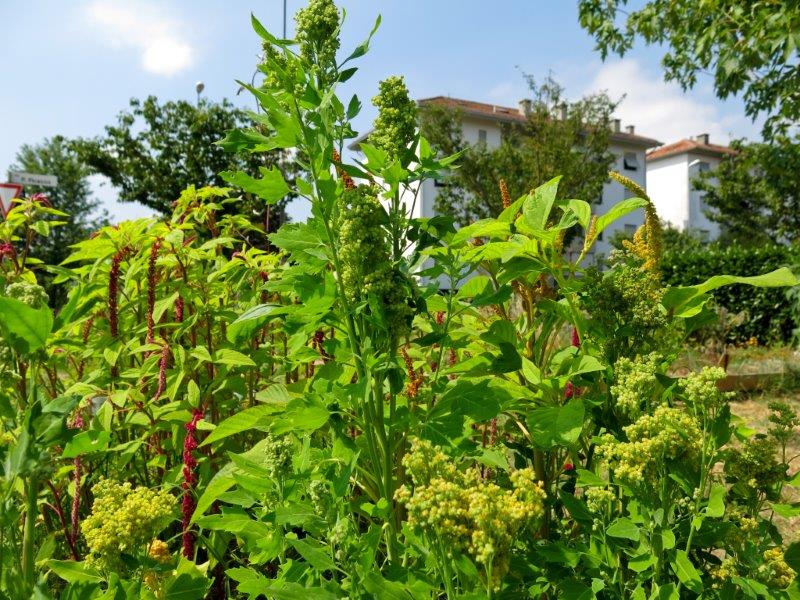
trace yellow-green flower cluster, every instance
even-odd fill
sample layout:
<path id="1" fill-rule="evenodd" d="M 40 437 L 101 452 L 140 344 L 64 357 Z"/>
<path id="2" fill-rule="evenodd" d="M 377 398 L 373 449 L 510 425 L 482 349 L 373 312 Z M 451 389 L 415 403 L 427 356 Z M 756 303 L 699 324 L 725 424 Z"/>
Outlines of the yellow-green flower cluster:
<path id="1" fill-rule="evenodd" d="M 294 445 L 288 436 L 275 437 L 271 436 L 266 439 L 264 450 L 266 456 L 265 467 L 270 477 L 275 480 L 279 480 L 283 479 L 292 473 L 292 459 L 294 452 Z"/>
<path id="2" fill-rule="evenodd" d="M 766 550 L 763 554 L 764 564 L 758 569 L 765 575 L 768 582 L 782 589 L 788 587 L 794 580 L 796 576 L 796 572 L 786 561 L 782 549 L 777 547 Z"/>
<path id="3" fill-rule="evenodd" d="M 682 387 L 686 403 L 695 410 L 695 414 L 713 414 L 728 402 L 732 394 L 720 391 L 716 384 L 726 376 L 724 369 L 717 367 L 704 367 L 700 372 L 691 374 L 683 380 Z"/>
<path id="4" fill-rule="evenodd" d="M 407 278 L 392 265 L 389 254 L 387 241 L 383 226 L 385 212 L 378 199 L 376 187 L 360 186 L 344 190 L 339 201 L 340 214 L 339 219 L 340 256 L 342 264 L 342 281 L 346 294 L 352 303 L 373 296 L 378 300 L 385 317 L 389 331 L 398 339 L 409 329 L 413 311 L 408 303 L 409 285 Z"/>
<path id="5" fill-rule="evenodd" d="M 769 496 L 773 493 L 772 488 L 785 477 L 786 465 L 780 465 L 776 459 L 776 445 L 773 440 L 763 435 L 755 435 L 747 440 L 741 448 L 731 452 L 724 466 L 725 474 L 729 479 L 743 484 L 739 489 L 745 490 L 748 494 L 763 493 Z"/>
<path id="6" fill-rule="evenodd" d="M 606 488 L 598 487 L 589 487 L 584 492 L 584 498 L 590 511 L 599 514 L 604 514 L 615 499 L 614 492 Z"/>
<path id="7" fill-rule="evenodd" d="M 377 107 L 379 112 L 374 124 L 373 131 L 370 135 L 369 142 L 377 147 L 386 151 L 390 160 L 400 157 L 415 137 L 417 122 L 417 108 L 415 103 L 410 97 L 402 76 L 391 76 L 380 83 L 379 94 L 372 99 L 373 105 Z"/>
<path id="8" fill-rule="evenodd" d="M 402 460 L 413 483 L 413 487 L 403 486 L 396 493 L 396 500 L 406 506 L 410 526 L 431 535 L 449 551 L 465 552 L 490 571 L 495 584 L 508 570 L 510 549 L 520 532 L 543 514 L 544 491 L 536 480 L 532 469 L 520 469 L 511 474 L 512 490 L 504 489 L 494 483 L 482 480 L 476 470 L 462 472 L 437 448 L 427 441 L 414 441 L 410 452 Z"/>
<path id="9" fill-rule="evenodd" d="M 19 281 L 7 285 L 4 292 L 5 296 L 18 300 L 35 309 L 38 309 L 48 304 L 49 298 L 44 288 L 36 284 L 25 281 Z"/>
<path id="10" fill-rule="evenodd" d="M 713 581 L 712 587 L 717 588 L 721 587 L 725 583 L 730 581 L 734 577 L 739 576 L 738 563 L 734 557 L 726 557 L 719 566 L 713 567 L 710 570 L 710 575 Z"/>
<path id="11" fill-rule="evenodd" d="M 337 32 L 340 21 L 340 13 L 332 0 L 310 0 L 307 6 L 297 12 L 295 16 L 296 30 L 295 40 L 299 43 L 301 56 L 310 61 L 315 61 L 325 69 L 335 66 L 336 55 L 340 44 Z"/>
<path id="12" fill-rule="evenodd" d="M 681 459 L 691 460 L 699 454 L 702 442 L 702 434 L 697 420 L 682 410 L 663 405 L 657 407 L 652 415 L 643 415 L 634 423 L 623 428 L 629 441 L 621 441 L 608 434 L 602 437 L 598 449 L 599 456 L 612 468 L 618 480 L 631 485 L 652 484 L 657 480 L 660 471 L 666 461 Z"/>
<path id="13" fill-rule="evenodd" d="M 173 515 L 176 504 L 175 498 L 166 490 L 154 490 L 144 487 L 133 487 L 129 482 L 121 483 L 106 479 L 102 479 L 91 488 L 94 498 L 91 515 L 82 522 L 81 529 L 89 549 L 88 560 L 102 567 L 114 564 L 122 553 L 132 553 L 152 540 L 155 535 L 165 526 Z"/>
<path id="14" fill-rule="evenodd" d="M 615 377 L 615 384 L 611 386 L 611 392 L 615 399 L 616 406 L 619 412 L 632 419 L 637 418 L 642 412 L 642 408 L 650 408 L 650 403 L 654 400 L 658 385 L 656 374 L 662 358 L 658 353 L 651 353 L 644 356 L 637 356 L 633 359 L 622 357 L 617 361 L 614 367 Z"/>

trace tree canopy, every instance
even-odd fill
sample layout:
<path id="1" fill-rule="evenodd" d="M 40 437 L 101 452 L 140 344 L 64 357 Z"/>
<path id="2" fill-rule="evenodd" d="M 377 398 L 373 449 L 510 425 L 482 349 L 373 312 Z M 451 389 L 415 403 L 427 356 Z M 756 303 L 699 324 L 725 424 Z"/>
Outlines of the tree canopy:
<path id="1" fill-rule="evenodd" d="M 424 103 L 420 108 L 420 126 L 422 134 L 444 155 L 463 151 L 459 169 L 451 172 L 435 199 L 438 212 L 453 215 L 460 224 L 468 224 L 474 220 L 498 215 L 502 209 L 502 201 L 498 186 L 502 176 L 513 199 L 558 175 L 563 175 L 559 188 L 560 197 L 598 199 L 614 156 L 609 150 L 610 118 L 616 104 L 604 93 L 594 94 L 573 102 L 566 101 L 561 85 L 549 77 L 540 85 L 531 76 L 526 76 L 532 95 L 530 111 L 525 122 L 504 125 L 500 145 L 494 148 L 482 143 L 470 145 L 464 140 L 462 126 L 463 115 L 459 109 Z"/>
<path id="2" fill-rule="evenodd" d="M 258 167 L 269 167 L 281 163 L 281 153 L 277 152 L 236 155 L 227 152 L 216 143 L 230 130 L 254 125 L 247 112 L 236 107 L 228 100 L 216 103 L 203 99 L 197 105 L 183 100 L 160 103 L 156 97 L 150 96 L 143 101 L 131 99 L 129 110 L 120 113 L 116 124 L 107 126 L 104 135 L 90 140 L 81 140 L 75 144 L 82 158 L 94 172 L 107 176 L 119 192 L 119 199 L 124 202 L 138 202 L 163 214 L 168 214 L 173 203 L 187 186 L 226 185 L 219 172 L 240 170 L 254 176 L 258 174 Z M 266 226 L 267 216 L 270 220 L 268 230 L 274 230 L 285 218 L 285 201 L 271 207 L 270 215 L 262 202 L 254 202 L 247 209 L 248 214 L 252 213 L 252 220 Z"/>
<path id="3" fill-rule="evenodd" d="M 33 246 L 32 255 L 49 265 L 59 265 L 71 252 L 70 246 L 84 239 L 92 232 L 107 223 L 106 215 L 99 200 L 92 195 L 89 180 L 90 170 L 81 160 L 66 138 L 60 136 L 54 136 L 34 145 L 23 145 L 17 152 L 12 170 L 20 170 L 34 173 L 55 175 L 58 179 L 58 186 L 54 188 L 45 188 L 34 186 L 24 186 L 27 197 L 40 192 L 45 194 L 53 208 L 66 212 L 68 216 L 58 219 L 65 224 L 51 229 L 49 235 L 37 237 Z M 55 304 L 60 304 L 66 295 L 64 290 L 52 288 L 49 283 L 51 278 L 42 272 L 43 282 Z"/>
<path id="4" fill-rule="evenodd" d="M 579 17 L 581 25 L 594 37 L 604 59 L 612 52 L 623 56 L 640 37 L 645 43 L 663 46 L 666 50 L 662 62 L 667 80 L 677 81 L 684 89 L 693 88 L 701 74 L 710 74 L 718 97 L 724 98 L 741 94 L 749 117 L 767 116 L 763 134 L 768 138 L 785 131 L 800 119 L 800 3 L 771 0 L 649 0 L 637 10 L 625 10 L 628 0 L 579 0 Z"/>

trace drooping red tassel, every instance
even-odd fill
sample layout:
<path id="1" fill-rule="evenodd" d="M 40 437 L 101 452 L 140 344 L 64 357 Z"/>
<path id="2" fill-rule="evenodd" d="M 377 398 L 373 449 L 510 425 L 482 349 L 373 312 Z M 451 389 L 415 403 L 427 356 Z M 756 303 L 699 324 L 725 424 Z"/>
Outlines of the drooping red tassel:
<path id="1" fill-rule="evenodd" d="M 187 433 L 184 441 L 183 456 L 183 478 L 182 487 L 183 491 L 182 506 L 182 530 L 183 556 L 193 560 L 195 547 L 195 536 L 190 527 L 190 522 L 196 506 L 194 492 L 197 482 L 196 470 L 197 462 L 193 452 L 198 446 L 196 434 L 198 421 L 202 418 L 203 414 L 200 409 L 193 409 L 192 418 L 185 426 Z"/>
<path id="2" fill-rule="evenodd" d="M 159 362 L 159 375 L 157 391 L 153 397 L 153 401 L 158 400 L 165 391 L 166 387 L 167 370 L 169 362 L 169 345 L 165 339 Z"/>
<path id="3" fill-rule="evenodd" d="M 113 255 L 109 279 L 108 294 L 108 310 L 110 331 L 113 338 L 117 338 L 119 333 L 118 326 L 118 289 L 121 263 L 128 249 L 123 248 Z"/>
<path id="4" fill-rule="evenodd" d="M 175 308 L 175 319 L 177 323 L 182 323 L 184 319 L 184 302 L 183 297 L 179 296 L 176 301 Z"/>
<path id="5" fill-rule="evenodd" d="M 148 264 L 147 281 L 148 285 L 147 296 L 147 344 L 155 343 L 155 334 L 154 309 L 156 293 L 156 261 L 161 244 L 161 240 L 157 238 L 152 245 Z"/>

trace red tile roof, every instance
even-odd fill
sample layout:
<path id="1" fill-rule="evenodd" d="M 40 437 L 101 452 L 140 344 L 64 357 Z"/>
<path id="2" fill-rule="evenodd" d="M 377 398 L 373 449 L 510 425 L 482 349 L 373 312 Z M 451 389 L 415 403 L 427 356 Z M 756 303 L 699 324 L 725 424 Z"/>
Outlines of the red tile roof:
<path id="1" fill-rule="evenodd" d="M 460 109 L 467 114 L 477 117 L 493 120 L 512 122 L 523 122 L 527 119 L 518 108 L 514 108 L 442 96 L 437 96 L 418 100 L 419 105 L 432 104 Z M 658 146 L 662 143 L 652 138 L 621 131 L 612 133 L 611 137 L 613 141 L 626 142 L 648 148 Z"/>
<path id="2" fill-rule="evenodd" d="M 684 153 L 694 153 L 721 157 L 725 155 L 736 154 L 735 150 L 729 147 L 715 144 L 707 144 L 697 140 L 691 139 L 682 139 L 680 141 L 662 146 L 647 153 L 646 157 L 647 161 L 653 161 L 665 158 L 671 156 Z"/>
<path id="3" fill-rule="evenodd" d="M 431 104 L 458 109 L 467 114 L 475 117 L 505 122 L 513 122 L 520 123 L 525 121 L 526 117 L 516 108 L 496 105 L 473 101 L 442 96 L 420 99 L 418 105 Z M 650 148 L 661 145 L 659 141 L 648 137 L 620 131 L 611 133 L 611 140 L 619 142 L 632 144 L 645 148 Z M 359 143 L 364 141 L 368 138 L 371 131 L 366 131 L 347 147 L 354 150 L 358 148 Z"/>

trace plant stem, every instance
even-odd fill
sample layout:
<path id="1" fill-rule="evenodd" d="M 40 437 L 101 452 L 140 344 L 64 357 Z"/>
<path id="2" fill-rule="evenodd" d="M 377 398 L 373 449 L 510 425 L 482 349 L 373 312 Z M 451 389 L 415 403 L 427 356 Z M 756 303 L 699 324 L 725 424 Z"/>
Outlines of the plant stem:
<path id="1" fill-rule="evenodd" d="M 28 479 L 25 486 L 26 504 L 26 509 L 23 538 L 22 553 L 22 568 L 25 588 L 29 593 L 34 589 L 35 583 L 34 555 L 35 525 L 38 512 L 37 506 L 38 488 L 38 479 L 35 475 L 31 475 Z"/>

